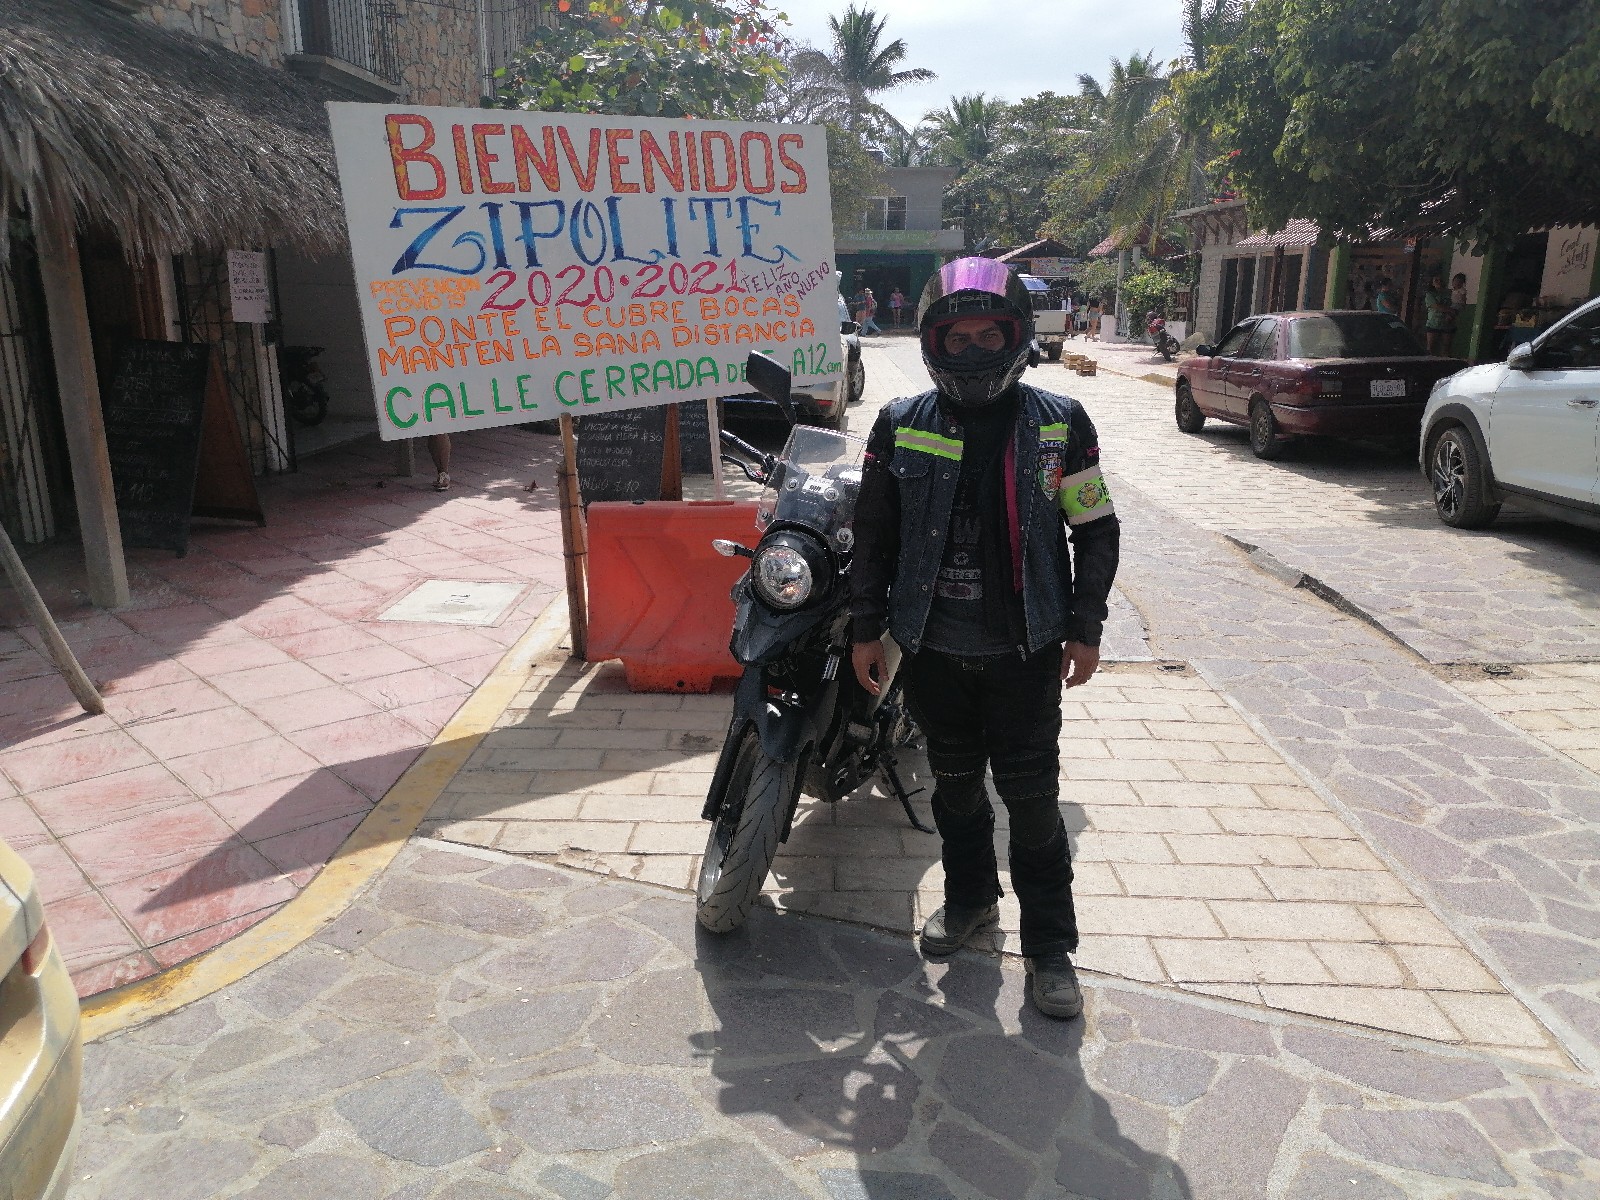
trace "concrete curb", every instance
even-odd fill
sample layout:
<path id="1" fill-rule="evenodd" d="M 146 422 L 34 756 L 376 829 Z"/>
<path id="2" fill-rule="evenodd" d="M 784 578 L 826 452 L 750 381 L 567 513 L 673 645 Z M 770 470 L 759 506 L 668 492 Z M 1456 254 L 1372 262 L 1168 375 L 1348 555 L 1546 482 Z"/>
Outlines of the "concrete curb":
<path id="1" fill-rule="evenodd" d="M 152 977 L 92 997 L 82 1007 L 83 1039 L 90 1042 L 162 1016 L 242 979 L 304 942 L 348 907 L 393 860 L 523 684 L 532 663 L 555 648 L 567 632 L 564 596 L 557 595 L 399 780 L 365 818 L 308 886 L 271 916 L 230 941 Z"/>

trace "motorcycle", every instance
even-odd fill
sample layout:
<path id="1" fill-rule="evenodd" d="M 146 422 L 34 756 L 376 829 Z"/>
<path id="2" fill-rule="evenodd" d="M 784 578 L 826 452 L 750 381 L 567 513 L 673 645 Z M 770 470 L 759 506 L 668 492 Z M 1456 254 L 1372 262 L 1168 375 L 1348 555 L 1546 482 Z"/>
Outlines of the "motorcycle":
<path id="1" fill-rule="evenodd" d="M 279 344 L 278 349 L 279 369 L 286 409 L 296 422 L 304 426 L 316 426 L 326 417 L 330 398 L 326 386 L 326 378 L 315 360 L 325 349 L 319 346 L 291 346 Z"/>
<path id="2" fill-rule="evenodd" d="M 1178 340 L 1167 332 L 1165 318 L 1156 315 L 1148 322 L 1146 332 L 1151 338 L 1153 345 L 1166 361 L 1172 361 L 1180 347 Z"/>
<path id="3" fill-rule="evenodd" d="M 934 832 L 917 817 L 898 770 L 896 753 L 917 736 L 896 675 L 901 655 L 887 638 L 888 674 L 874 697 L 859 684 L 850 661 L 849 575 L 854 541 L 851 524 L 862 475 L 865 442 L 833 431 L 796 425 L 780 456 L 766 455 L 724 431 L 723 440 L 751 461 L 725 456 L 763 487 L 756 517 L 761 536 L 755 549 L 725 538 L 713 542 L 719 554 L 748 558 L 750 566 L 733 590 L 736 613 L 729 649 L 745 669 L 733 697 L 733 713 L 701 817 L 712 823 L 696 887 L 697 920 L 711 932 L 727 932 L 742 924 L 762 888 L 780 843 L 787 841 L 801 794 L 836 804 L 880 773 L 916 830 Z M 750 354 L 747 381 L 793 419 L 789 372 L 768 357 Z"/>

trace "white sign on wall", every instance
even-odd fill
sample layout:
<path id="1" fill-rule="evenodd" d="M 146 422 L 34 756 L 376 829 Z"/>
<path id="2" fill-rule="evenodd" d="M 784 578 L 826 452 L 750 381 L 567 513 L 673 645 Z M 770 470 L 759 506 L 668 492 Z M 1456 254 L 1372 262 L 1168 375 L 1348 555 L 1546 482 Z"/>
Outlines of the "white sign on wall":
<path id="1" fill-rule="evenodd" d="M 265 324 L 270 320 L 270 293 L 265 252 L 230 250 L 228 254 L 228 272 L 232 321 L 239 323 Z"/>
<path id="2" fill-rule="evenodd" d="M 1597 230 L 1593 227 L 1554 227 L 1549 232 L 1546 258 L 1540 294 L 1566 301 L 1586 300 L 1590 295 L 1594 276 Z"/>
<path id="3" fill-rule="evenodd" d="M 764 351 L 791 368 L 797 385 L 832 382 L 841 372 L 825 135 L 820 127 L 331 102 L 329 107 L 381 435 L 387 440 L 745 392 L 744 363 L 750 350 Z"/>

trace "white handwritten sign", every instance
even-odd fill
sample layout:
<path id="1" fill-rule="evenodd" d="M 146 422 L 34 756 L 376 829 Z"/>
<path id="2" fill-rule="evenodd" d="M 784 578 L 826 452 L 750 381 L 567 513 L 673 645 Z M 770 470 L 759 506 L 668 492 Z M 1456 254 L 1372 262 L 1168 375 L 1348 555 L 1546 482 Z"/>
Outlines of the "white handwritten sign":
<path id="1" fill-rule="evenodd" d="M 1597 231 L 1592 227 L 1557 227 L 1550 230 L 1546 260 L 1540 294 L 1568 301 L 1589 298 L 1594 273 Z"/>
<path id="2" fill-rule="evenodd" d="M 744 363 L 749 350 L 761 350 L 790 366 L 798 384 L 829 382 L 841 373 L 825 136 L 818 127 L 336 103 L 329 105 L 381 433 L 385 439 L 708 398 L 745 391 Z"/>
<path id="3" fill-rule="evenodd" d="M 239 323 L 263 324 L 270 320 L 270 295 L 265 252 L 230 250 L 228 254 L 228 271 L 232 319 Z"/>

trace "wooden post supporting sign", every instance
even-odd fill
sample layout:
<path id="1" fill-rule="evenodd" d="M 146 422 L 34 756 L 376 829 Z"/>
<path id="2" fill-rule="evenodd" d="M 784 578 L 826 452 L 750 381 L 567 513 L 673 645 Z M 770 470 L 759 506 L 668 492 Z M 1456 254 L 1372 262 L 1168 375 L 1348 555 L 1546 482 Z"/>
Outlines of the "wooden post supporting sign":
<path id="1" fill-rule="evenodd" d="M 721 452 L 718 402 L 717 398 L 709 398 L 705 401 L 710 444 L 710 457 L 714 490 L 714 498 L 719 501 L 727 499 L 720 456 Z"/>
<path id="2" fill-rule="evenodd" d="M 582 661 L 587 659 L 588 632 L 586 582 L 587 541 L 579 486 L 576 447 L 572 416 L 563 414 L 560 419 L 563 459 L 558 475 L 562 535 L 569 619 L 573 656 Z"/>
<path id="3" fill-rule="evenodd" d="M 677 403 L 666 404 L 666 418 L 663 448 L 660 493 L 660 500 L 679 501 L 683 500 L 682 483 L 682 457 L 679 433 L 679 407 Z"/>

